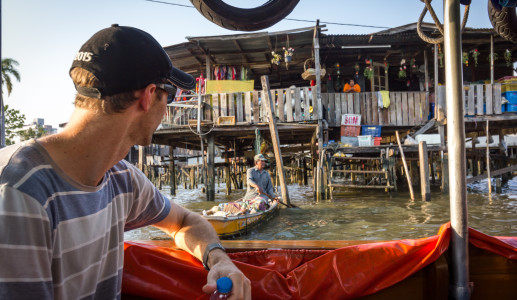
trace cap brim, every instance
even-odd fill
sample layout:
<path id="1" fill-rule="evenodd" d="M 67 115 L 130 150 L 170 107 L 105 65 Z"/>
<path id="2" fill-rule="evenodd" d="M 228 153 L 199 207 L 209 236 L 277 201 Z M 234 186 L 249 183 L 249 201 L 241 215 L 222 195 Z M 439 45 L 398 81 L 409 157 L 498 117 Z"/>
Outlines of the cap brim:
<path id="1" fill-rule="evenodd" d="M 192 90 L 196 87 L 196 82 L 195 78 L 191 75 L 180 70 L 174 67 L 172 69 L 171 75 L 168 79 L 175 85 L 179 88 L 185 90 Z"/>

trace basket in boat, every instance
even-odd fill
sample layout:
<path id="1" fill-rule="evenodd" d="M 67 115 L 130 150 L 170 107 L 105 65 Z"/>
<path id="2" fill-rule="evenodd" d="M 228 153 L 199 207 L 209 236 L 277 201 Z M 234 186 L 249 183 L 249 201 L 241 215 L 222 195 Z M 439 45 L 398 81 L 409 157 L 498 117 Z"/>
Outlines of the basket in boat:
<path id="1" fill-rule="evenodd" d="M 312 61 L 313 63 L 314 61 L 314 59 L 312 58 L 308 58 L 304 63 L 304 71 L 301 76 L 305 80 L 315 80 L 316 78 L 316 69 L 314 68 L 307 68 L 308 63 Z M 320 68 L 320 78 L 322 78 L 324 77 L 326 73 L 325 69 Z M 314 65 L 314 64 L 315 63 L 311 64 Z"/>

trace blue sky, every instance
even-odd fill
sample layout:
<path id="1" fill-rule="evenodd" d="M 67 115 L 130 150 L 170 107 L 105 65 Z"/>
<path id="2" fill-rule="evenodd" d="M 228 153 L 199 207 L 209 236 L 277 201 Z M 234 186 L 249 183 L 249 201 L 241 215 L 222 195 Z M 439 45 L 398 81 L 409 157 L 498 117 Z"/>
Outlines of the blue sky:
<path id="1" fill-rule="evenodd" d="M 227 30 L 209 22 L 193 8 L 169 5 L 139 0 L 90 0 L 86 1 L 66 0 L 2 0 L 2 56 L 18 60 L 21 82 L 15 82 L 11 96 L 3 95 L 6 104 L 19 110 L 26 115 L 28 121 L 37 118 L 45 118 L 46 123 L 56 127 L 60 123 L 67 122 L 73 110 L 75 91 L 68 73 L 73 57 L 83 43 L 97 31 L 114 23 L 136 27 L 148 32 L 155 37 L 162 46 L 168 46 L 186 41 L 185 36 L 202 36 L 235 34 L 239 32 Z M 288 18 L 308 20 L 315 21 L 311 23 L 285 20 L 263 31 L 276 31 L 313 26 L 317 18 L 323 23 L 328 22 L 394 27 L 416 22 L 424 6 L 420 0 L 375 0 L 371 1 L 329 0 L 302 0 Z M 473 0 L 467 26 L 477 28 L 491 28 L 487 13 L 487 1 Z M 382 29 L 335 25 L 327 25 L 327 34 L 358 34 L 375 32 Z M 443 21 L 443 1 L 432 1 L 439 19 Z M 161 1 L 191 6 L 190 0 L 163 0 Z M 248 6 L 265 1 L 250 0 Z M 236 5 L 242 0 L 229 0 L 228 3 Z M 428 13 L 425 22 L 432 22 Z"/>

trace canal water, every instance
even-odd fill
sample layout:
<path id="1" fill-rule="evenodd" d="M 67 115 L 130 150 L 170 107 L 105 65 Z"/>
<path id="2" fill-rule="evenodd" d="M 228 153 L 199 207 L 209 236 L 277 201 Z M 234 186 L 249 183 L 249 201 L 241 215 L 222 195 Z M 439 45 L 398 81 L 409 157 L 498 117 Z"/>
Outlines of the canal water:
<path id="1" fill-rule="evenodd" d="M 377 190 L 345 191 L 337 191 L 334 195 L 334 200 L 317 202 L 313 201 L 313 187 L 295 185 L 288 185 L 291 202 L 300 208 L 286 208 L 282 205 L 278 214 L 269 222 L 253 229 L 249 234 L 236 237 L 236 239 L 257 240 L 390 240 L 422 238 L 436 234 L 440 226 L 450 220 L 449 207 L 449 198 L 438 191 L 432 192 L 432 197 L 430 202 L 421 201 L 418 188 L 415 191 L 416 200 L 411 201 L 408 192 L 395 192 L 391 198 L 386 193 Z M 468 195 L 469 226 L 484 233 L 494 236 L 517 236 L 517 176 L 504 185 L 502 194 L 493 193 L 491 198 L 487 194 L 487 179 L 467 186 Z M 176 203 L 193 211 L 200 212 L 204 209 L 209 209 L 218 203 L 239 199 L 245 194 L 244 190 L 233 191 L 230 196 L 226 196 L 224 184 L 216 185 L 216 202 L 206 202 L 206 196 L 199 189 L 191 190 L 179 188 L 176 196 L 171 197 Z M 168 239 L 167 235 L 152 227 L 146 227 L 125 233 L 126 240 Z M 166 195 L 170 194 L 167 186 L 161 191 Z"/>

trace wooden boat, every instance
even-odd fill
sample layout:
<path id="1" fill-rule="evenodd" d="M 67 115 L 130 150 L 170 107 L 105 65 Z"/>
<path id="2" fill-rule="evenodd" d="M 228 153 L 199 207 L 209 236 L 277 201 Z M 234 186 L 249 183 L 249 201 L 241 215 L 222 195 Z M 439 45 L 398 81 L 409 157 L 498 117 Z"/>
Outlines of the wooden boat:
<path id="1" fill-rule="evenodd" d="M 248 214 L 242 215 L 225 217 L 219 216 L 203 216 L 214 228 L 220 238 L 228 238 L 239 235 L 243 234 L 247 234 L 248 230 L 260 224 L 265 223 L 271 219 L 277 211 L 279 203 L 275 200 L 272 205 L 265 211 L 252 214 Z"/>
<path id="2" fill-rule="evenodd" d="M 253 299 L 404 299 L 427 300 L 447 299 L 451 286 L 449 273 L 452 269 L 449 245 L 452 232 L 449 224 L 444 224 L 436 235 L 425 238 L 394 241 L 327 241 L 305 240 L 226 240 L 222 242 L 233 261 L 251 281 Z M 123 299 L 204 299 L 202 288 L 206 281 L 206 272 L 200 262 L 184 251 L 178 250 L 173 240 L 125 242 L 124 275 L 122 286 Z M 493 237 L 469 228 L 469 259 L 472 294 L 470 299 L 517 299 L 517 237 Z"/>

